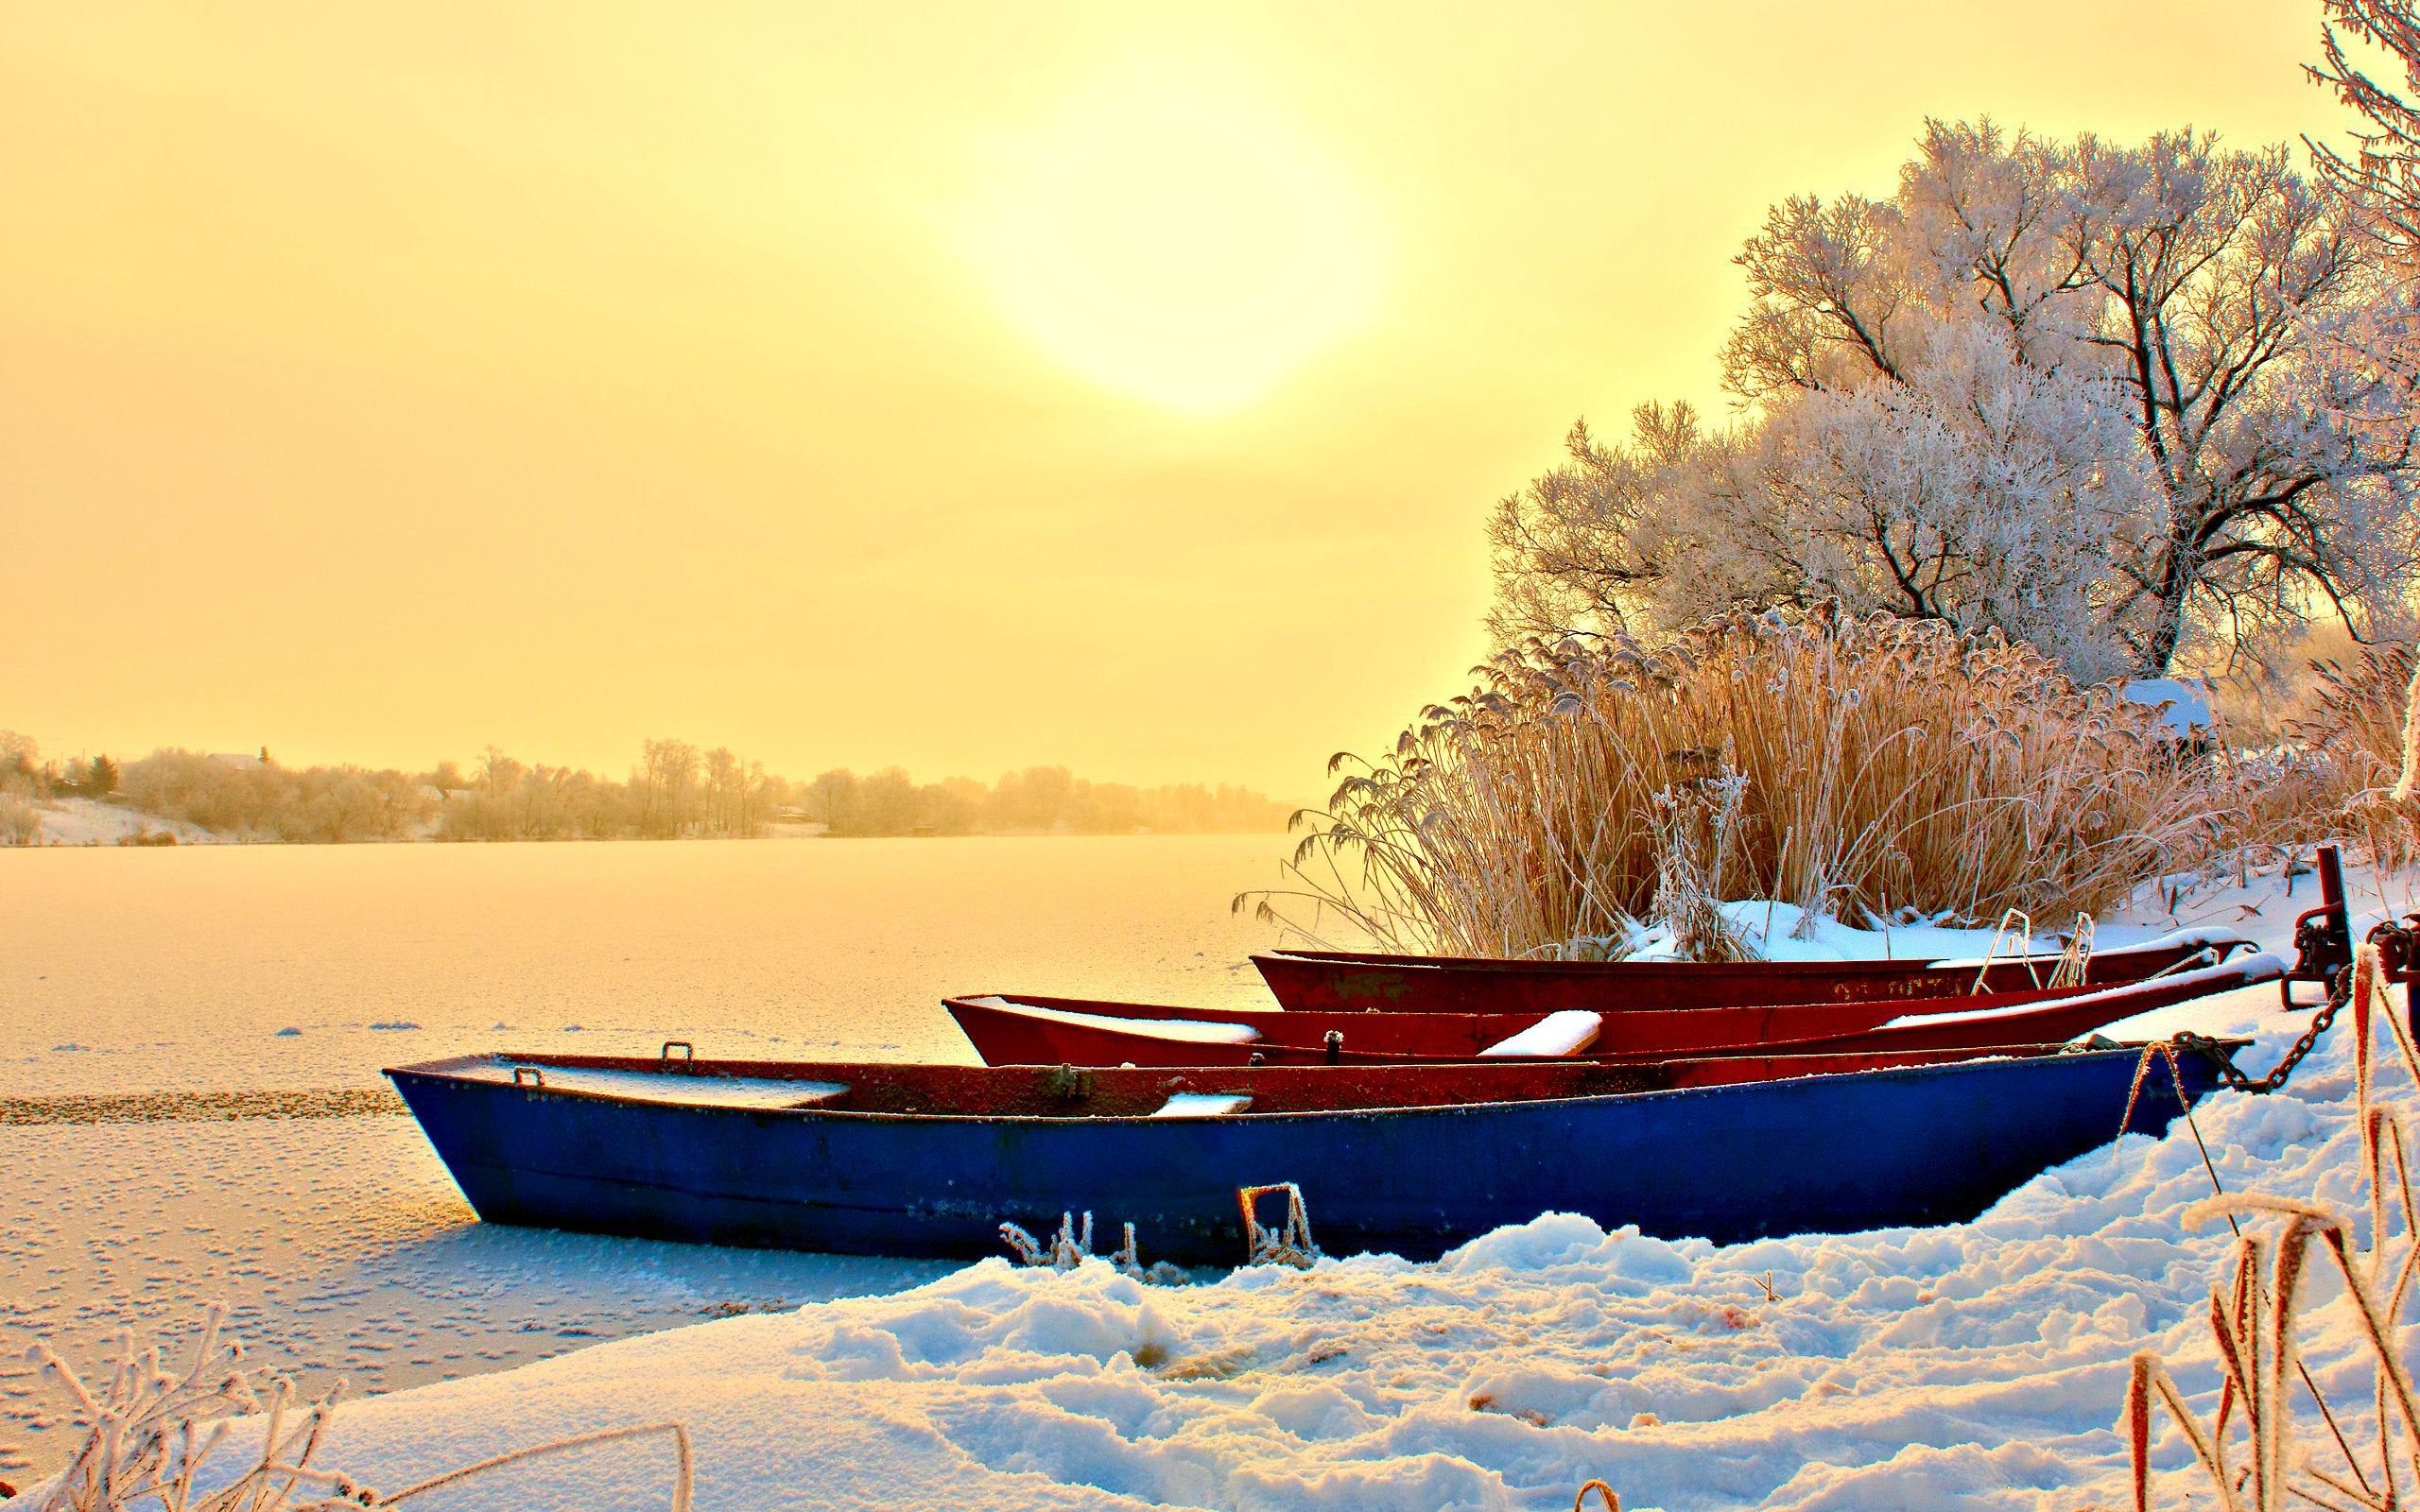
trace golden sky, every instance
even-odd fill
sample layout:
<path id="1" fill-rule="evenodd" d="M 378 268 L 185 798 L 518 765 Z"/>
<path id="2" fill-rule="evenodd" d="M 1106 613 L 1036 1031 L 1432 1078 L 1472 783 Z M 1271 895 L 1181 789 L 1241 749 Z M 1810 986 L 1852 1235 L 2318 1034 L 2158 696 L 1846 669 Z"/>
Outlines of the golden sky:
<path id="1" fill-rule="evenodd" d="M 1105 780 L 1242 782 L 1307 799 L 1331 750 L 1377 745 L 1483 653 L 1485 507 L 1551 458 L 1575 415 L 1612 428 L 1642 399 L 1716 396 L 1714 353 L 1742 295 L 1731 256 L 1772 201 L 1795 191 L 1886 190 L 1927 112 L 2131 137 L 2189 122 L 2246 145 L 2340 125 L 2296 65 L 2317 50 L 2315 4 L 2053 0 L 2034 4 L 1134 5 L 91 4 L 0 0 L 0 721 L 57 748 L 138 753 L 161 743 L 416 766 L 484 746 L 620 771 L 647 733 L 728 744 L 787 772 L 902 763 L 926 779 L 1051 761 Z"/>

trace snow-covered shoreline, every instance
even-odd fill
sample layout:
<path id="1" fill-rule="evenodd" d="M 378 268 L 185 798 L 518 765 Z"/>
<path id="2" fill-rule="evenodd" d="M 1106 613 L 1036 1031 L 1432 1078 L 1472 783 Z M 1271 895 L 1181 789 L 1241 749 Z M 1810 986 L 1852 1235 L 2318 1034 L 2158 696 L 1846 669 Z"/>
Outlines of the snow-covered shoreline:
<path id="1" fill-rule="evenodd" d="M 1326 1261 L 1308 1273 L 1264 1267 L 1188 1287 L 1144 1286 L 1096 1263 L 1064 1274 L 985 1261 L 908 1292 L 708 1323 L 342 1406 L 324 1460 L 372 1486 L 391 1486 L 513 1447 L 603 1427 L 678 1418 L 696 1438 L 700 1507 L 1275 1508 L 1564 1508 L 1581 1480 L 1606 1478 L 1634 1508 L 2042 1508 L 2119 1504 L 2125 1452 L 2117 1423 L 2132 1351 L 2155 1348 L 2205 1409 L 2218 1384 L 2204 1311 L 2230 1236 L 2187 1228 L 2185 1211 L 2210 1192 L 2199 1154 L 2182 1125 L 2166 1141 L 2132 1136 L 2035 1178 L 1972 1224 L 1724 1246 L 1658 1240 L 1555 1213 L 1483 1237 L 1432 1265 L 1371 1255 Z M 2356 1206 L 2350 1035 L 2340 1028 L 2276 1096 L 2218 1095 L 2197 1116 L 2226 1186 Z M 449 1506 L 582 1508 L 665 1505 L 670 1461 L 661 1446 L 634 1440 L 463 1484 Z M 2270 877 L 2191 899 L 2174 922 L 2231 923 L 2275 950 L 2314 891 Z M 2344 1416 L 2368 1400 L 2366 1376 L 2341 1301 L 2316 1307 L 2306 1342 L 2312 1372 Z M 2280 1013 L 2271 986 L 2194 1009 L 2194 1027 L 2256 1031 L 2246 1065 L 2264 1070 L 2308 1020 Z M 2410 881 L 2361 875 L 2355 892 L 2374 905 L 2401 900 Z M 2157 1441 L 2158 1463 L 2174 1472 L 2187 1454 L 2172 1429 Z M 2132 1027 L 2165 1034 L 2182 1010 L 2164 1010 Z M 2407 1108 L 2414 1092 L 2393 1068 L 2381 1082 Z"/>
<path id="2" fill-rule="evenodd" d="M 238 837 L 182 821 L 164 818 L 114 803 L 87 798 L 63 797 L 47 799 L 37 804 L 43 825 L 35 848 L 109 846 L 173 841 L 176 845 L 228 844 L 241 843 Z"/>

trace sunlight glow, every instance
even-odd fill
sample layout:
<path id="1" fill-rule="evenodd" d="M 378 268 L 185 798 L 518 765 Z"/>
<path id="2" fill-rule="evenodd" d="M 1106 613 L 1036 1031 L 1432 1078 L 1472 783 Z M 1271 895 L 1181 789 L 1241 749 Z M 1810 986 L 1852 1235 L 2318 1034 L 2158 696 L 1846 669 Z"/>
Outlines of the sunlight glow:
<path id="1" fill-rule="evenodd" d="M 1386 259 L 1384 229 L 1351 177 L 1305 130 L 1248 91 L 1201 78 L 1142 71 L 1088 89 L 1035 129 L 999 139 L 987 180 L 959 225 L 962 248 L 1013 327 L 1065 367 L 1092 381 L 1174 409 L 1209 414 L 1240 407 L 1367 321 L 1377 307 Z"/>

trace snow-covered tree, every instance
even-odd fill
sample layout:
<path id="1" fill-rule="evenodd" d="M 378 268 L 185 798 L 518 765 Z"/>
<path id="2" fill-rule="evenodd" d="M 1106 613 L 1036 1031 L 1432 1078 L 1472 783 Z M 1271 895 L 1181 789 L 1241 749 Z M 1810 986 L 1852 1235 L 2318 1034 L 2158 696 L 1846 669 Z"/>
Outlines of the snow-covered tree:
<path id="1" fill-rule="evenodd" d="M 1752 302 L 1722 352 L 1725 385 L 1743 404 L 1738 425 L 1710 434 L 1684 410 L 1643 411 L 1636 445 L 1608 448 L 1576 430 L 1568 463 L 1500 504 L 1493 521 L 1499 634 L 1582 627 L 1593 622 L 1676 626 L 1741 604 L 1810 597 L 2007 632 L 2043 646 L 2082 675 L 2164 672 L 2193 631 L 2231 647 L 2325 606 L 2358 627 L 2399 614 L 2412 578 L 2413 455 L 2408 383 L 2376 354 L 2409 337 L 2407 313 L 2341 206 L 2292 171 L 2282 147 L 2241 153 L 2185 131 L 2125 149 L 2087 136 L 2061 145 L 1979 124 L 1930 123 L 1892 199 L 1795 198 L 1775 207 L 1741 253 Z"/>
<path id="2" fill-rule="evenodd" d="M 2323 178 L 2345 196 L 2367 208 L 2372 231 L 2411 268 L 2420 253 L 2420 109 L 2411 105 L 2363 51 L 2401 69 L 2403 89 L 2420 93 L 2420 13 L 2409 0 L 2323 0 L 2323 60 L 2308 71 L 2361 117 L 2366 129 L 2355 131 L 2350 152 L 2324 140 L 2309 143 Z"/>

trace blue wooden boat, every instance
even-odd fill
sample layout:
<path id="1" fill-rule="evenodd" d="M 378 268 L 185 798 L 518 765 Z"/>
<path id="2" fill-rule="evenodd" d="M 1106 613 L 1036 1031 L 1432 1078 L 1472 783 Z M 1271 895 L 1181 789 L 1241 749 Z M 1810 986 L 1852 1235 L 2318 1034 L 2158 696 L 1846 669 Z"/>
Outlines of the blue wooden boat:
<path id="1" fill-rule="evenodd" d="M 1981 1060 L 1915 1053 L 1875 1070 L 1872 1055 L 1659 1063 L 1094 1069 L 714 1061 L 658 1059 L 549 1055 L 462 1057 L 388 1072 L 467 1198 L 486 1221 L 674 1240 L 898 1256 L 997 1254 L 999 1223 L 1053 1228 L 1063 1211 L 1091 1211 L 1110 1233 L 1131 1220 L 1147 1259 L 1232 1263 L 1242 1258 L 1236 1194 L 1243 1185 L 1298 1182 L 1326 1248 L 1429 1258 L 1495 1228 L 1562 1210 L 1663 1236 L 1721 1240 L 1965 1220 L 2037 1172 L 2108 1142 L 2119 1132 L 2139 1057 L 2132 1047 L 2063 1053 L 2045 1046 Z M 2128 1128 L 2161 1131 L 2180 1109 L 2165 1069 L 2146 1079 Z M 2217 1081 L 2210 1059 L 2180 1054 L 2186 1091 L 2196 1100 Z"/>

